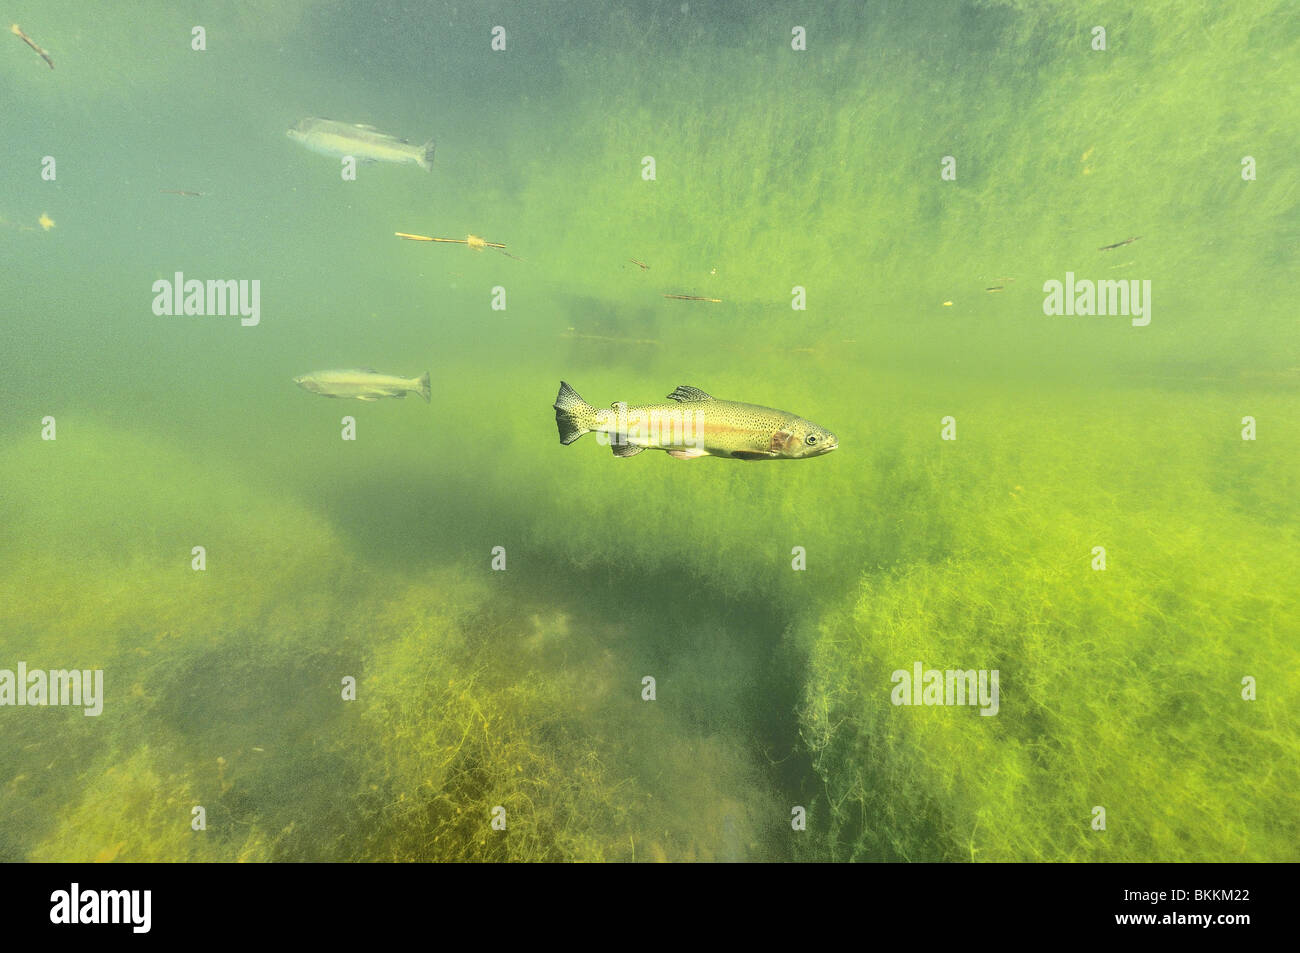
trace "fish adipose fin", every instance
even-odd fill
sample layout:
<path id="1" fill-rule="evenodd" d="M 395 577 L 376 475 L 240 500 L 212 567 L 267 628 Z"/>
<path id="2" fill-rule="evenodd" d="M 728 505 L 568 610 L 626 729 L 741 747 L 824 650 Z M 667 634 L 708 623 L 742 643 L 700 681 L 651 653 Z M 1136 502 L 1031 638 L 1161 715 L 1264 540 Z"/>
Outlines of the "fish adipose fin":
<path id="1" fill-rule="evenodd" d="M 430 403 L 431 397 L 431 388 L 430 375 L 427 370 L 417 381 L 419 388 L 418 392 L 426 403 Z"/>
<path id="2" fill-rule="evenodd" d="M 697 388 L 685 385 L 679 385 L 671 394 L 667 395 L 669 399 L 680 402 L 710 401 L 714 399 L 708 394 Z"/>
<path id="3" fill-rule="evenodd" d="M 591 431 L 597 419 L 597 410 L 583 400 L 566 382 L 561 381 L 559 392 L 553 405 L 561 444 L 568 446 L 584 434 Z"/>
<path id="4" fill-rule="evenodd" d="M 420 166 L 426 171 L 431 171 L 436 147 L 434 141 L 430 140 L 421 147 L 422 153 L 418 161 Z"/>
<path id="5" fill-rule="evenodd" d="M 611 443 L 611 448 L 614 456 L 622 458 L 631 457 L 641 453 L 645 448 L 644 446 L 629 444 L 615 444 Z"/>

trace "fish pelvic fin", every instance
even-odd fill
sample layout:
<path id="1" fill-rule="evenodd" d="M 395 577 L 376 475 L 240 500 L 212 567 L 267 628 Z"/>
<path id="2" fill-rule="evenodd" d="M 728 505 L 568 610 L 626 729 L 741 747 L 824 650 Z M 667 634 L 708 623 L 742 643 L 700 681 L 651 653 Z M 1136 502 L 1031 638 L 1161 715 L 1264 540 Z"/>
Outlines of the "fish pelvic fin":
<path id="1" fill-rule="evenodd" d="M 592 430 L 597 418 L 597 412 L 595 408 L 583 400 L 578 393 L 565 382 L 561 381 L 559 392 L 554 403 L 555 415 L 561 443 L 567 446 L 575 441 L 584 434 Z"/>
<path id="2" fill-rule="evenodd" d="M 418 392 L 427 404 L 431 402 L 431 389 L 430 374 L 427 370 L 417 381 L 418 387 Z"/>
<path id="3" fill-rule="evenodd" d="M 421 146 L 421 154 L 418 160 L 419 165 L 427 172 L 431 172 L 435 154 L 436 144 L 432 139 Z"/>

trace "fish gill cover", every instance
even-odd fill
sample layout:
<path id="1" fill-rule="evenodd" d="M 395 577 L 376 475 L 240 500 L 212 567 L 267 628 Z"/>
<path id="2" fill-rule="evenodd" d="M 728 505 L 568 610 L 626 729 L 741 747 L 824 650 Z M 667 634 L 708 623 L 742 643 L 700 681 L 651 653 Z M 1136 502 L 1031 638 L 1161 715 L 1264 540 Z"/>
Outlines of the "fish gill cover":
<path id="1" fill-rule="evenodd" d="M 9 99 L 0 140 L 0 282 L 9 315 L 0 327 L 0 667 L 104 669 L 105 710 L 0 707 L 0 857 L 7 860 L 1298 860 L 1297 387 L 1293 252 L 1300 238 L 1293 170 L 1297 23 L 1293 4 L 975 2 L 767 5 L 652 3 L 615 11 L 602 4 L 217 3 L 204 6 L 205 50 L 193 49 L 191 13 L 144 3 L 102 9 L 55 0 L 12 13 L 56 68 L 15 38 L 0 60 Z M 596 404 L 658 402 L 680 385 L 801 415 L 836 432 L 840 449 L 816 460 L 763 464 L 558 446 L 551 403 L 562 377 Z M 354 181 L 283 134 L 306 116 L 329 116 L 439 148 L 431 171 L 362 163 Z M 176 275 L 260 281 L 260 318 L 152 313 L 153 283 Z M 1149 325 L 1124 315 L 1044 314 L 1045 284 L 1078 279 L 1151 281 Z M 1000 674 L 998 709 L 894 702 L 917 666 Z M 293 379 L 339 366 L 429 380 L 429 400 L 322 400 Z M 32 153 L 57 159 L 57 177 L 44 179 Z"/>

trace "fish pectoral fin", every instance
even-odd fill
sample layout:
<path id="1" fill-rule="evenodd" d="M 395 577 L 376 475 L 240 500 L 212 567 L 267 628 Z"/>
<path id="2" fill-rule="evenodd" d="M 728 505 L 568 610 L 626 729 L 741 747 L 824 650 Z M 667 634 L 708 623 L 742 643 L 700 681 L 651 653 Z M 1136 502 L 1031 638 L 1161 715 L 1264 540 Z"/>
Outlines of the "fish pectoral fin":
<path id="1" fill-rule="evenodd" d="M 712 396 L 697 388 L 686 385 L 679 385 L 671 394 L 667 395 L 669 399 L 680 402 L 706 401 L 710 401 L 714 399 Z"/>
<path id="2" fill-rule="evenodd" d="M 692 459 L 708 455 L 706 451 L 698 449 L 689 449 L 687 450 L 673 449 L 666 452 L 675 459 L 686 460 Z"/>
<path id="3" fill-rule="evenodd" d="M 732 458 L 744 460 L 762 460 L 775 458 L 776 454 L 770 451 L 763 452 L 751 451 L 734 451 L 730 454 Z"/>
<path id="4" fill-rule="evenodd" d="M 611 443 L 611 448 L 613 452 L 614 456 L 622 458 L 631 457 L 641 453 L 646 447 L 633 444 L 617 444 Z"/>

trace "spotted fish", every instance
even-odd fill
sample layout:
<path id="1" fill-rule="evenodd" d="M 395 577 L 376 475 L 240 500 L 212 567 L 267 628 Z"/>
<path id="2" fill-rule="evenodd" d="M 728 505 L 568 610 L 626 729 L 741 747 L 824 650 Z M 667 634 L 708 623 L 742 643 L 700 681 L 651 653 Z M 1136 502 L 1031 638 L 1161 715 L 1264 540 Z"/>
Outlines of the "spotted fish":
<path id="1" fill-rule="evenodd" d="M 600 443 L 608 443 L 617 457 L 632 457 L 647 449 L 659 449 L 680 460 L 710 455 L 743 460 L 800 459 L 823 455 L 839 447 L 836 435 L 793 413 L 757 405 L 717 399 L 697 388 L 681 385 L 667 397 L 673 403 L 638 405 L 615 402 L 607 411 L 588 404 L 563 380 L 554 407 L 561 444 L 569 445 L 587 432 L 597 432 Z"/>

